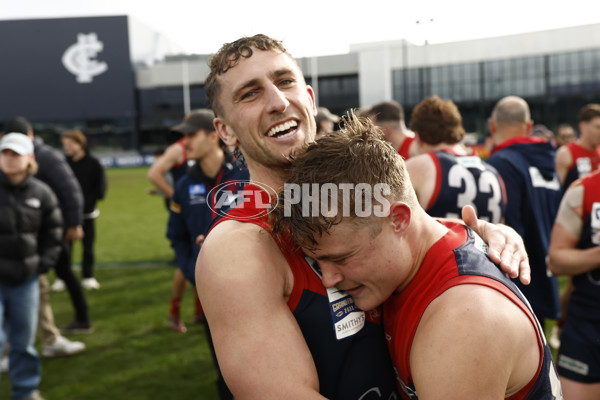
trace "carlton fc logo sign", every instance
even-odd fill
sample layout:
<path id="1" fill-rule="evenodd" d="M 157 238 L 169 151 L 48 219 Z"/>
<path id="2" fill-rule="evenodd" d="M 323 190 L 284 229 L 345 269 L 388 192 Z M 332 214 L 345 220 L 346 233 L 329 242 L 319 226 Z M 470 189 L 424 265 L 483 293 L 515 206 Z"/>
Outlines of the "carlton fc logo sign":
<path id="1" fill-rule="evenodd" d="M 79 33 L 77 36 L 77 42 L 69 47 L 63 55 L 62 62 L 65 68 L 76 77 L 77 83 L 91 83 L 94 77 L 106 72 L 108 68 L 107 63 L 96 60 L 97 54 L 103 51 L 103 43 L 99 41 L 96 33 L 91 33 L 87 34 Z"/>

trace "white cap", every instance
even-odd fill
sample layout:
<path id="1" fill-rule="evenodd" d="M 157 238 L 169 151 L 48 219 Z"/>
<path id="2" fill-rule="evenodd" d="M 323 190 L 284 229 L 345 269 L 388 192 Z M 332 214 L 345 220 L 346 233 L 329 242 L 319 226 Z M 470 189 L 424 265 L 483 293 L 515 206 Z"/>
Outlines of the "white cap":
<path id="1" fill-rule="evenodd" d="M 33 143 L 31 139 L 26 135 L 21 133 L 16 133 L 12 132 L 4 135 L 0 141 L 0 151 L 5 149 L 9 149 L 21 155 L 33 154 L 34 150 Z"/>

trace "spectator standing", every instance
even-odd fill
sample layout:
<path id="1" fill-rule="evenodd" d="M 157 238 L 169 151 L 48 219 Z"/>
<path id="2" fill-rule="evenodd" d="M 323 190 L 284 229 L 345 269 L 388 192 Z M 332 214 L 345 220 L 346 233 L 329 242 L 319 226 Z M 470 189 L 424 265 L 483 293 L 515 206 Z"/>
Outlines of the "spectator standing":
<path id="1" fill-rule="evenodd" d="M 84 236 L 82 240 L 83 249 L 82 260 L 82 278 L 81 285 L 87 290 L 99 289 L 100 285 L 94 275 L 94 265 L 95 261 L 94 250 L 94 243 L 96 235 L 95 228 L 95 219 L 99 216 L 100 212 L 96 207 L 98 201 L 104 198 L 107 185 L 105 171 L 98 159 L 89 154 L 86 136 L 79 130 L 70 130 L 63 133 L 61 137 L 63 148 L 67 157 L 67 161 L 74 173 L 81 187 L 84 196 L 83 225 Z"/>
<path id="2" fill-rule="evenodd" d="M 61 251 L 62 233 L 62 218 L 56 197 L 50 188 L 45 184 L 33 177 L 37 166 L 35 162 L 33 142 L 22 133 L 7 133 L 0 141 L 0 225 L 0 348 L 3 348 L 7 337 L 10 344 L 9 355 L 10 367 L 8 372 L 11 382 L 11 397 L 16 400 L 44 400 L 37 390 L 41 377 L 41 368 L 39 356 L 35 348 L 35 334 L 38 320 L 40 295 L 37 275 L 48 271 L 55 263 Z"/>
<path id="3" fill-rule="evenodd" d="M 457 106 L 449 99 L 443 100 L 436 95 L 425 99 L 415 106 L 411 116 L 410 127 L 416 137 L 416 155 L 406 161 L 406 168 L 420 204 L 429 215 L 436 217 L 459 218 L 462 208 L 467 205 L 473 206 L 480 218 L 495 223 L 503 222 L 506 198 L 503 182 L 496 169 L 484 162 L 477 156 L 468 155 L 466 149 L 459 143 L 464 139 L 465 131 L 462 124 L 462 117 Z"/>
<path id="4" fill-rule="evenodd" d="M 32 125 L 23 117 L 17 117 L 4 123 L 4 130 L 26 134 L 33 141 L 35 158 L 39 168 L 35 176 L 50 187 L 58 199 L 62 215 L 65 232 L 63 243 L 63 250 L 54 268 L 57 276 L 65 281 L 72 301 L 76 311 L 76 318 L 89 323 L 87 305 L 85 298 L 78 281 L 71 269 L 70 260 L 63 259 L 63 253 L 71 241 L 80 239 L 83 234 L 82 225 L 83 195 L 75 177 L 63 156 L 57 151 L 44 143 L 41 138 L 35 137 Z M 64 337 L 56 326 L 50 301 L 50 287 L 46 273 L 39 275 L 40 293 L 40 311 L 38 328 L 43 344 L 42 355 L 48 357 L 63 356 L 77 354 L 85 349 L 85 344 L 78 341 L 71 341 Z"/>
<path id="5" fill-rule="evenodd" d="M 532 269 L 532 282 L 527 287 L 516 282 L 520 289 L 527 298 L 543 328 L 545 319 L 556 319 L 559 315 L 558 288 L 557 279 L 549 273 L 546 263 L 551 230 L 560 201 L 561 193 L 560 183 L 554 167 L 555 151 L 553 146 L 545 140 L 537 137 L 530 136 L 533 124 L 527 102 L 520 97 L 509 96 L 498 101 L 489 120 L 490 132 L 496 146 L 487 162 L 497 169 L 506 185 L 507 204 L 505 219 L 506 224 L 512 227 L 523 237 Z"/>

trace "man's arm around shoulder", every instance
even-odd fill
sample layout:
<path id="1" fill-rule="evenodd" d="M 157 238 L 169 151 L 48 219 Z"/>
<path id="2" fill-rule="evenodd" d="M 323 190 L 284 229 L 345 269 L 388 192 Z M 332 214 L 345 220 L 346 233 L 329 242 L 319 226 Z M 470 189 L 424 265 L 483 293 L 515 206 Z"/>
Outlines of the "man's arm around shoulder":
<path id="1" fill-rule="evenodd" d="M 236 399 L 320 399 L 318 378 L 312 357 L 296 321 L 287 304 L 293 285 L 293 276 L 285 259 L 271 235 L 261 228 L 253 224 L 234 221 L 225 221 L 214 228 L 203 243 L 196 267 L 196 280 L 197 288 L 211 332 L 216 353 L 223 376 Z"/>

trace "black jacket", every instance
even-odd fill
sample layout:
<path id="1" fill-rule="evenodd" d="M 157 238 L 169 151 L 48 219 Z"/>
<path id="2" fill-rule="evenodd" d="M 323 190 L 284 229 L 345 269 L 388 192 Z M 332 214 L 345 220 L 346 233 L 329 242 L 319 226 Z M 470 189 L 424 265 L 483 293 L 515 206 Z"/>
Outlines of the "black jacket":
<path id="1" fill-rule="evenodd" d="M 103 199 L 105 196 L 107 185 L 105 171 L 98 159 L 86 153 L 84 157 L 76 161 L 69 157 L 65 158 L 75 175 L 79 183 L 83 193 L 84 199 L 84 215 L 90 214 L 95 210 L 97 201 Z"/>
<path id="2" fill-rule="evenodd" d="M 34 152 L 39 168 L 36 178 L 47 184 L 57 196 L 60 206 L 65 227 L 71 227 L 83 224 L 83 206 L 84 200 L 81 188 L 73 172 L 69 166 L 64 156 L 57 150 L 43 143 L 41 139 L 36 137 L 34 141 Z"/>
<path id="3" fill-rule="evenodd" d="M 61 214 L 56 197 L 50 188 L 42 182 L 30 176 L 18 185 L 13 185 L 0 170 L 0 282 L 11 285 L 17 285 L 23 283 L 35 274 L 47 272 L 57 261 L 60 253 L 63 234 Z"/>

